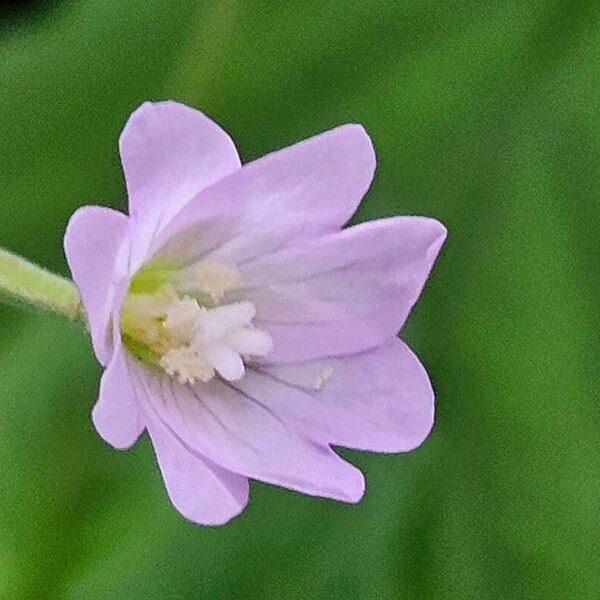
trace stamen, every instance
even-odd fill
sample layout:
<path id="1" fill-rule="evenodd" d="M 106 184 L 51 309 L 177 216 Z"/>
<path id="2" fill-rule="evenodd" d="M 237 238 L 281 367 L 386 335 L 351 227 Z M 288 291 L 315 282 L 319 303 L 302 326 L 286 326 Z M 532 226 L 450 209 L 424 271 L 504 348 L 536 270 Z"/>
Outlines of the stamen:
<path id="1" fill-rule="evenodd" d="M 326 381 L 330 379 L 333 374 L 333 369 L 330 367 L 325 367 L 320 374 L 316 380 L 314 384 L 315 390 L 320 390 L 323 386 Z"/>
<path id="2" fill-rule="evenodd" d="M 168 375 L 176 377 L 181 384 L 192 384 L 198 380 L 205 383 L 211 380 L 214 376 L 215 372 L 213 368 L 207 361 L 202 359 L 190 346 L 170 349 L 158 362 Z"/>
<path id="3" fill-rule="evenodd" d="M 175 280 L 177 287 L 186 293 L 197 295 L 198 292 L 207 296 L 216 304 L 222 300 L 226 292 L 235 289 L 240 284 L 240 275 L 236 266 L 232 263 L 224 263 L 212 261 L 204 261 L 189 267 L 185 268 L 176 275 Z"/>
<path id="4" fill-rule="evenodd" d="M 253 303 L 246 301 L 214 306 L 231 289 L 239 285 L 239 273 L 236 266 L 206 261 L 172 274 L 167 274 L 169 284 L 164 284 L 152 292 L 135 292 L 130 288 L 123 305 L 120 322 L 122 338 L 129 350 L 143 362 L 159 367 L 182 384 L 192 384 L 197 381 L 208 382 L 218 373 L 223 379 L 232 381 L 241 379 L 245 373 L 244 361 L 254 357 L 263 357 L 272 351 L 273 343 L 270 334 L 253 326 L 252 321 L 256 314 L 256 308 Z M 150 286 L 141 286 L 145 291 Z"/>
<path id="5" fill-rule="evenodd" d="M 237 267 L 233 264 L 221 264 L 210 261 L 206 261 L 199 264 L 196 272 L 199 282 L 201 291 L 210 295 L 214 302 L 219 302 L 227 291 L 234 289 L 239 285 L 240 279 L 240 275 Z"/>

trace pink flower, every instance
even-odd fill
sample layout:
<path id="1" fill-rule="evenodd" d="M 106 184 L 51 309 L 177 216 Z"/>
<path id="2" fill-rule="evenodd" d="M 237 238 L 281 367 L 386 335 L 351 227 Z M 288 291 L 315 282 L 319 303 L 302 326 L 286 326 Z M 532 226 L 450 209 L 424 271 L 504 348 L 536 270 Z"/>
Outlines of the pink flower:
<path id="1" fill-rule="evenodd" d="M 332 451 L 330 444 L 380 452 L 405 452 L 421 444 L 433 424 L 433 393 L 425 370 L 407 346 L 396 337 L 425 282 L 447 232 L 438 221 L 421 217 L 393 217 L 343 229 L 371 183 L 376 160 L 369 137 L 360 125 L 344 125 L 242 166 L 232 141 L 220 127 L 198 111 L 171 101 L 144 104 L 130 116 L 119 141 L 127 188 L 130 217 L 105 207 L 87 206 L 74 212 L 64 237 L 69 266 L 85 306 L 95 354 L 105 368 L 92 418 L 97 431 L 112 447 L 128 449 L 146 428 L 152 441 L 170 499 L 183 516 L 202 524 L 222 524 L 241 512 L 248 501 L 249 477 L 310 494 L 356 503 L 364 495 L 363 474 Z"/>

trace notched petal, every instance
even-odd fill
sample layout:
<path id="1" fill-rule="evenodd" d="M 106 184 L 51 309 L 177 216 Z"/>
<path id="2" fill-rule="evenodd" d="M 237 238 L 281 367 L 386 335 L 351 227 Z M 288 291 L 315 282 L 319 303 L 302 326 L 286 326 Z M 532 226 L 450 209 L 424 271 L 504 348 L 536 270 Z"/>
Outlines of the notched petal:
<path id="1" fill-rule="evenodd" d="M 187 446 L 154 415 L 148 415 L 148 431 L 155 450 L 158 462 L 169 497 L 175 508 L 187 519 L 195 523 L 206 525 L 222 525 L 241 513 L 248 502 L 249 487 L 247 478 L 227 471 L 219 467 Z"/>
<path id="2" fill-rule="evenodd" d="M 100 363 L 106 366 L 112 352 L 112 341 L 109 330 L 109 323 L 115 297 L 116 280 L 123 275 L 118 273 L 118 257 L 122 246 L 126 241 L 128 225 L 128 219 L 124 214 L 108 208 L 96 206 L 84 206 L 76 211 L 71 217 L 66 230 L 64 240 L 65 253 L 70 270 L 81 297 L 88 321 L 95 353 Z"/>
<path id="3" fill-rule="evenodd" d="M 99 397 L 92 411 L 92 419 L 95 427 L 100 436 L 108 443 L 118 449 L 126 449 L 132 446 L 144 429 L 144 422 L 127 363 L 128 359 L 120 347 L 114 354 L 102 377 L 100 386 Z M 136 366 L 131 364 L 131 368 L 139 368 Z"/>

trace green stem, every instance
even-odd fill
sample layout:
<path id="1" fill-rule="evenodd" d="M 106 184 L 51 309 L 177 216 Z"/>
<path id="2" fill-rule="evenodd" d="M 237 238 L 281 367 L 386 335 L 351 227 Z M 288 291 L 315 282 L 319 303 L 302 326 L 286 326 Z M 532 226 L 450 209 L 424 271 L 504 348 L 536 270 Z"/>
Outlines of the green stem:
<path id="1" fill-rule="evenodd" d="M 82 304 L 77 290 L 72 281 L 52 273 L 26 260 L 3 249 L 0 249 L 0 293 L 6 300 L 29 305 L 39 309 L 48 310 L 59 314 L 73 321 L 85 322 Z"/>

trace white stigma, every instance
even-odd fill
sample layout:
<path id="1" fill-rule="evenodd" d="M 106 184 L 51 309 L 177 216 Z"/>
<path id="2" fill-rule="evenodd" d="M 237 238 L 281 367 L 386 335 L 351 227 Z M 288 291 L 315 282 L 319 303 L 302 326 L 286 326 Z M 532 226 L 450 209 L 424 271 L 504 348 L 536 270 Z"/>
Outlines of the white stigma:
<path id="1" fill-rule="evenodd" d="M 169 306 L 163 325 L 173 340 L 184 345 L 169 350 L 162 358 L 160 364 L 169 375 L 175 376 L 181 381 L 192 383 L 196 380 L 207 382 L 214 376 L 215 371 L 224 379 L 232 381 L 241 379 L 245 373 L 244 358 L 260 356 L 266 356 L 272 349 L 272 340 L 268 333 L 254 327 L 251 322 L 256 312 L 253 304 L 249 302 L 240 302 L 209 309 L 200 307 L 197 301 L 188 297 L 176 300 Z"/>
<path id="2" fill-rule="evenodd" d="M 215 369 L 224 379 L 232 381 L 241 379 L 245 375 L 245 370 L 243 358 L 255 356 L 266 356 L 272 349 L 273 345 L 271 336 L 263 331 L 252 326 L 251 322 L 256 312 L 254 305 L 249 302 L 239 302 L 204 311 L 197 325 L 192 345 Z"/>

